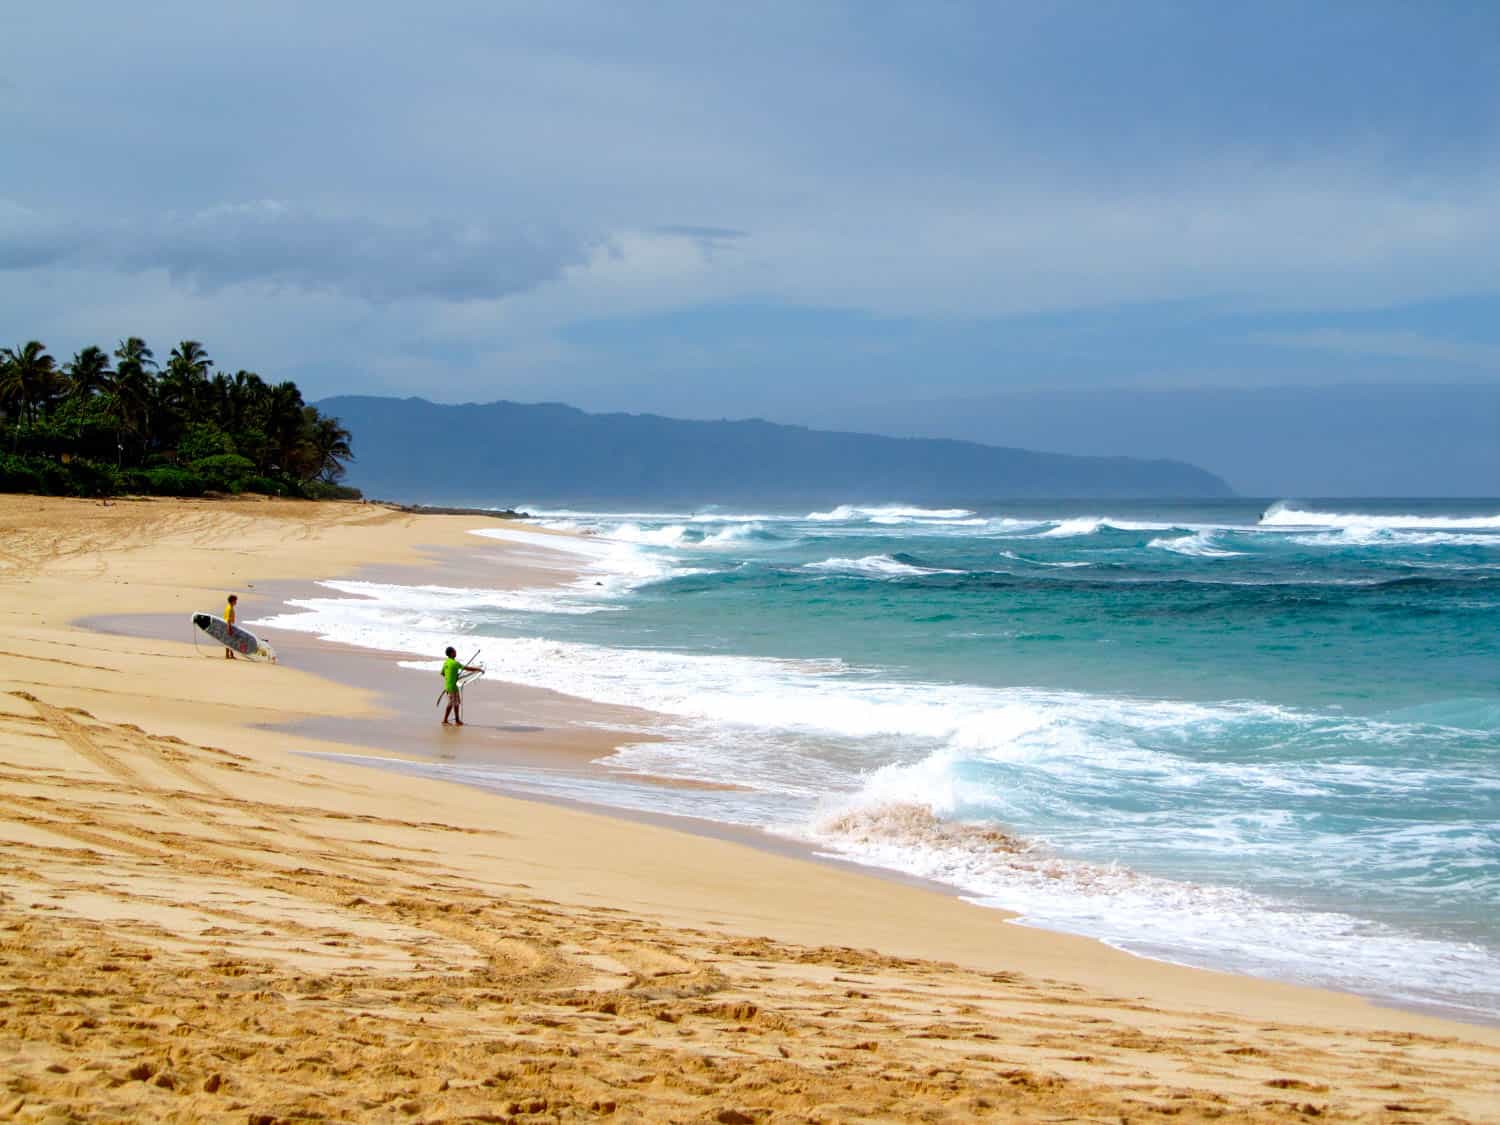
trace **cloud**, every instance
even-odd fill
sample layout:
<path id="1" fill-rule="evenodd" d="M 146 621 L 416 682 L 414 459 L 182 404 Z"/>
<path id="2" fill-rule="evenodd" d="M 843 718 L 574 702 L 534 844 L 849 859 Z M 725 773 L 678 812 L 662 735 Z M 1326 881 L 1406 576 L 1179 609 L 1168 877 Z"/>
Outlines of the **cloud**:
<path id="1" fill-rule="evenodd" d="M 162 269 L 179 284 L 208 292 L 239 285 L 340 292 L 374 302 L 420 299 L 451 301 L 491 299 L 521 292 L 561 276 L 568 266 L 586 261 L 590 250 L 583 240 L 553 229 L 438 219 L 402 222 L 323 214 L 272 199 L 132 221 L 88 226 L 52 218 L 16 205 L 0 203 L 0 269 L 23 270 L 52 265 L 105 268 L 135 274 Z"/>
<path id="2" fill-rule="evenodd" d="M 0 199 L 0 271 L 26 271 L 59 263 L 78 242 L 77 235 L 69 231 L 65 224 L 50 220 L 36 212 L 4 199 Z"/>
<path id="3" fill-rule="evenodd" d="M 981 3 L 871 12 L 867 4 L 768 4 L 754 12 L 671 1 L 626 14 L 603 3 L 441 5 L 418 19 L 398 3 L 298 5 L 285 0 L 204 14 L 182 1 L 143 12 L 99 8 L 86 36 L 65 13 L 42 12 L 20 42 L 10 74 L 37 95 L 6 151 L 28 174 L 20 200 L 59 219 L 0 245 L 0 269 L 64 262 L 132 273 L 157 267 L 197 290 L 249 283 L 331 289 L 376 301 L 471 301 L 544 293 L 563 319 L 623 308 L 760 297 L 901 315 L 987 315 L 1218 295 L 1304 307 L 1426 299 L 1477 285 L 1500 252 L 1500 155 L 1484 95 L 1494 91 L 1483 12 L 1432 17 L 1383 6 L 1371 41 L 1468 88 L 1390 70 L 1379 49 L 1324 51 L 1348 38 L 1349 16 L 1320 10 L 1299 18 L 1296 38 L 1274 12 L 1143 3 L 1124 16 L 1069 3 L 1032 7 Z M 617 244 L 658 238 L 697 248 L 692 269 L 610 269 L 598 256 Z"/>
<path id="4" fill-rule="evenodd" d="M 682 224 L 669 224 L 656 227 L 655 232 L 663 235 L 684 237 L 707 243 L 727 243 L 747 237 L 748 232 L 744 230 L 720 227 Z"/>
<path id="5" fill-rule="evenodd" d="M 1191 6 L 1148 0 L 1111 14 L 1087 3 L 896 6 L 775 0 L 748 8 L 674 0 L 628 7 L 602 2 L 439 4 L 419 12 L 394 0 L 208 7 L 179 0 L 128 8 L 94 1 L 88 19 L 45 5 L 15 29 L 0 105 L 9 175 L 0 204 L 0 338 L 38 334 L 62 348 L 142 331 L 154 339 L 197 337 L 234 362 L 306 374 L 310 390 L 444 391 L 448 397 L 574 397 L 582 406 L 633 382 L 669 411 L 677 394 L 700 393 L 704 409 L 737 393 L 841 400 L 874 393 L 876 383 L 1214 382 L 1361 377 L 1373 354 L 1476 365 L 1490 361 L 1460 340 L 1493 338 L 1473 321 L 1402 317 L 1402 305 L 1491 292 L 1500 246 L 1500 137 L 1494 126 L 1493 11 L 1483 7 L 1434 11 L 1378 0 L 1355 16 L 1335 6 Z M 800 322 L 714 315 L 754 304 L 802 311 Z M 1369 328 L 1361 336 L 1297 333 L 1313 324 Z M 1109 326 L 1092 344 L 1076 323 Z"/>

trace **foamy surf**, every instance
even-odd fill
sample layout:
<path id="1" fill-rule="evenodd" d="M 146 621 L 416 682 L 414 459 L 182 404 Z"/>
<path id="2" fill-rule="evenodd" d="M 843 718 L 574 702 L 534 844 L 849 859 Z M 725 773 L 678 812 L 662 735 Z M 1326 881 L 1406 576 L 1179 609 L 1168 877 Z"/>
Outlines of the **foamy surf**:
<path id="1" fill-rule="evenodd" d="M 1082 517 L 1057 521 L 1054 525 L 1039 533 L 1041 538 L 1071 538 L 1095 535 L 1103 531 L 1166 531 L 1178 526 L 1174 524 L 1146 523 L 1109 517 Z"/>
<path id="2" fill-rule="evenodd" d="M 1088 567 L 1092 564 L 1085 560 L 1047 560 L 1037 559 L 1021 555 L 1011 550 L 1004 550 L 999 553 L 999 557 L 1005 559 L 1037 567 L 1061 569 L 1072 569 Z"/>
<path id="3" fill-rule="evenodd" d="M 1374 525 L 1351 524 L 1334 531 L 1287 535 L 1287 541 L 1303 546 L 1343 549 L 1356 548 L 1491 547 L 1500 548 L 1500 532 L 1484 534 L 1410 530 Z"/>
<path id="4" fill-rule="evenodd" d="M 1259 525 L 1268 528 L 1336 528 L 1441 530 L 1478 529 L 1500 531 L 1500 515 L 1457 516 L 1441 514 L 1398 513 L 1394 514 L 1306 510 L 1280 502 L 1267 510 L 1260 518 Z"/>
<path id="5" fill-rule="evenodd" d="M 1147 545 L 1149 549 L 1160 549 L 1183 555 L 1204 558 L 1229 558 L 1240 557 L 1242 553 L 1225 549 L 1217 543 L 1212 533 L 1199 532 L 1188 536 L 1154 538 Z"/>
<path id="6" fill-rule="evenodd" d="M 904 521 L 921 521 L 948 522 L 973 519 L 977 513 L 968 509 L 955 508 L 935 509 L 897 505 L 860 506 L 855 505 L 841 505 L 831 510 L 812 512 L 805 516 L 805 520 L 817 522 L 847 522 L 861 520 L 876 522 L 898 523 Z"/>
<path id="7" fill-rule="evenodd" d="M 349 580 L 325 580 L 317 584 L 323 588 L 378 603 L 383 611 L 406 610 L 422 615 L 435 615 L 447 621 L 457 614 L 494 610 L 512 614 L 588 614 L 613 610 L 619 607 L 603 603 L 593 594 L 573 588 L 526 588 L 509 590 L 431 585 L 410 586 Z"/>
<path id="8" fill-rule="evenodd" d="M 835 557 L 804 564 L 802 569 L 809 571 L 845 574 L 878 578 L 897 578 L 943 574 L 958 574 L 963 572 L 956 570 L 921 566 L 900 561 L 886 554 L 852 559 Z"/>
<path id="9" fill-rule="evenodd" d="M 527 548 L 515 556 L 528 565 L 558 569 L 582 575 L 572 584 L 575 592 L 595 596 L 625 593 L 640 586 L 659 581 L 686 570 L 669 557 L 642 550 L 641 540 L 613 539 L 582 535 L 550 535 L 518 528 L 490 529 L 472 530 L 473 535 Z"/>
<path id="10" fill-rule="evenodd" d="M 1412 1004 L 1435 1004 L 1473 1017 L 1492 1018 L 1500 1008 L 1500 975 L 1493 952 L 1473 943 L 1419 938 L 1391 927 L 1333 911 L 1289 910 L 1285 903 L 1233 888 L 1166 880 L 1116 864 L 1102 865 L 1059 857 L 1044 845 L 983 824 L 957 824 L 937 817 L 924 804 L 894 802 L 826 813 L 807 834 L 831 855 L 959 887 L 975 902 L 1016 912 L 1025 923 L 1098 938 L 1128 951 L 1176 963 L 1281 977 Z"/>

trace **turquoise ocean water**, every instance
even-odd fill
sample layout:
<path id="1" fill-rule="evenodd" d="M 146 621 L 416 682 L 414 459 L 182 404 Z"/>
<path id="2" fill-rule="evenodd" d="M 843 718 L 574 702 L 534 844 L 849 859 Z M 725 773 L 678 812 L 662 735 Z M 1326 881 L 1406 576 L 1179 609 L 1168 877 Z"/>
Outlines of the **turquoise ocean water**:
<path id="1" fill-rule="evenodd" d="M 969 503 L 938 510 L 882 505 L 821 511 L 539 512 L 536 524 L 586 533 L 565 556 L 586 577 L 557 590 L 403 587 L 337 579 L 266 624 L 424 657 L 460 635 L 498 678 L 651 709 L 661 716 L 614 756 L 603 779 L 440 763 L 430 769 L 473 782 L 756 826 L 863 863 L 938 879 L 978 902 L 1019 910 L 1027 924 L 1084 933 L 1153 957 L 1336 987 L 1483 1019 L 1500 1017 L 1500 501 Z M 672 789 L 634 782 L 639 773 L 735 783 L 737 790 Z M 544 560 L 542 535 L 509 527 L 492 532 Z"/>

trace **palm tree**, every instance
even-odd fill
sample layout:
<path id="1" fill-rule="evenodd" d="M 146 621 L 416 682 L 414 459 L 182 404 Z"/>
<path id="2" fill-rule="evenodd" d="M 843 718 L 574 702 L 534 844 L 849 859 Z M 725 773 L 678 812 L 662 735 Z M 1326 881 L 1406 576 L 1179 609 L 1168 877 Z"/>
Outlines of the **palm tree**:
<path id="1" fill-rule="evenodd" d="M 123 461 L 123 432 L 127 431 L 137 436 L 143 444 L 149 435 L 150 412 L 155 394 L 155 377 L 152 369 L 156 367 L 152 351 L 141 338 L 130 337 L 121 342 L 114 355 L 119 361 L 108 387 L 110 416 L 115 421 L 119 463 Z"/>
<path id="2" fill-rule="evenodd" d="M 350 433 L 337 418 L 320 414 L 316 408 L 308 406 L 306 410 L 307 418 L 307 441 L 312 453 L 312 468 L 316 478 L 330 484 L 337 483 L 346 469 L 342 462 L 353 459 Z"/>
<path id="3" fill-rule="evenodd" d="M 266 415 L 264 428 L 277 460 L 276 468 L 287 473 L 296 472 L 299 447 L 303 444 L 305 424 L 304 405 L 300 391 L 295 382 L 283 381 L 270 387 L 265 403 Z"/>
<path id="4" fill-rule="evenodd" d="M 167 366 L 167 372 L 179 371 L 193 375 L 205 376 L 213 365 L 202 344 L 194 340 L 184 340 L 172 351 Z"/>
<path id="5" fill-rule="evenodd" d="M 106 390 L 114 373 L 109 367 L 109 356 L 99 347 L 91 345 L 78 352 L 64 369 L 68 379 L 68 396 L 79 399 L 86 399 Z"/>
<path id="6" fill-rule="evenodd" d="M 0 414 L 9 422 L 10 407 L 12 403 L 19 401 L 19 396 L 13 382 L 12 374 L 13 362 L 12 358 L 13 354 L 12 349 L 0 349 Z"/>
<path id="7" fill-rule="evenodd" d="M 157 388 L 157 405 L 160 416 L 153 433 L 162 444 L 169 446 L 175 445 L 187 424 L 203 412 L 210 385 L 208 376 L 212 363 L 200 342 L 193 340 L 183 340 L 172 352 Z"/>
<path id="8" fill-rule="evenodd" d="M 114 354 L 122 366 L 137 365 L 143 369 L 153 369 L 157 367 L 152 349 L 148 347 L 143 339 L 136 337 L 129 337 L 120 342 Z"/>
<path id="9" fill-rule="evenodd" d="M 195 412 L 213 364 L 199 341 L 183 340 L 171 353 L 161 381 L 163 405 L 191 413 Z"/>
<path id="10" fill-rule="evenodd" d="M 311 482 L 337 483 L 352 457 L 350 431 L 304 402 L 300 389 L 290 380 L 270 383 L 254 372 L 217 373 L 201 342 L 186 339 L 177 344 L 160 374 L 152 351 L 139 336 L 120 340 L 112 356 L 98 346 L 83 347 L 61 368 L 39 340 L 0 350 L 0 432 L 9 431 L 13 451 L 49 457 L 59 453 L 66 487 L 86 490 L 99 487 L 94 479 L 112 430 L 121 469 L 128 450 L 133 466 L 154 463 L 147 455 L 164 450 L 193 459 L 210 457 L 219 452 L 234 452 L 251 459 L 261 474 L 278 476 L 286 484 L 302 481 L 305 493 L 317 493 Z"/>
<path id="11" fill-rule="evenodd" d="M 241 369 L 236 372 L 226 387 L 226 429 L 236 431 L 247 429 L 261 429 L 264 419 L 264 403 L 267 387 L 265 383 L 257 373 Z"/>
<path id="12" fill-rule="evenodd" d="M 16 402 L 20 404 L 22 420 L 27 423 L 35 422 L 38 407 L 44 407 L 58 392 L 60 383 L 55 361 L 41 342 L 33 340 L 19 348 L 0 350 L 0 402 Z"/>
<path id="13" fill-rule="evenodd" d="M 233 379 L 222 372 L 214 374 L 207 382 L 204 389 L 205 400 L 203 413 L 217 423 L 222 430 L 228 432 L 234 429 L 232 414 Z"/>

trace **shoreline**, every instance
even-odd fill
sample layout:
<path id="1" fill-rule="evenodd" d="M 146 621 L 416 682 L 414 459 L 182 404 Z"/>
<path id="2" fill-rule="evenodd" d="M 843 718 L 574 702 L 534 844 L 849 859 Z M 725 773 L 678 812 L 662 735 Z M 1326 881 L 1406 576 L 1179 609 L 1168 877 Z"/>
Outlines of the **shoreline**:
<path id="1" fill-rule="evenodd" d="M 99 511 L 86 503 L 0 497 L 7 555 L 0 562 L 0 736 L 8 785 L 0 806 L 0 920 L 11 985 L 0 1021 L 6 1113 L 88 1105 L 116 1116 L 444 1116 L 539 1104 L 555 1114 L 621 1113 L 637 1119 L 954 1119 L 1173 1113 L 1182 1120 L 1300 1118 L 1304 1110 L 1374 1117 L 1410 1107 L 1475 1121 L 1500 1113 L 1500 1031 L 1376 1006 L 1358 997 L 1152 962 L 1083 938 L 1015 925 L 951 895 L 673 830 L 309 756 L 344 746 L 270 727 L 307 718 L 382 720 L 382 695 L 294 668 L 207 659 L 187 642 L 87 633 L 68 622 L 127 611 L 170 615 L 275 580 L 306 581 L 359 564 L 432 565 L 434 550 L 466 543 L 463 517 L 414 517 L 350 505 L 317 507 L 270 502 L 142 502 Z M 265 1044 L 297 1044 L 295 1069 Z"/>
<path id="2" fill-rule="evenodd" d="M 1479 1027 L 1500 1028 L 1500 1013 L 1487 1013 L 1371 991 L 1359 991 L 1267 974 L 1252 974 L 1206 959 L 1196 963 L 1028 918 L 1021 911 L 982 902 L 961 886 L 823 850 L 815 842 L 687 811 L 647 809 L 610 801 L 604 796 L 569 796 L 516 778 L 534 769 L 560 778 L 575 774 L 617 791 L 634 786 L 713 791 L 740 787 L 610 770 L 598 761 L 622 743 L 652 741 L 639 727 L 661 717 L 544 689 L 489 681 L 486 696 L 504 693 L 503 708 L 530 708 L 546 722 L 573 726 L 576 740 L 542 739 L 548 726 L 506 724 L 498 729 L 527 737 L 488 743 L 478 755 L 463 761 L 433 749 L 438 745 L 402 701 L 410 695 L 419 677 L 395 664 L 420 658 L 411 654 L 364 647 L 283 629 L 272 629 L 277 648 L 317 659 L 302 666 L 350 687 L 377 691 L 387 710 L 408 720 L 360 719 L 303 720 L 277 729 L 331 740 L 350 748 L 342 760 L 406 775 L 415 774 L 517 799 L 544 803 L 749 846 L 765 852 L 939 893 L 1033 930 L 1088 940 L 1124 955 L 1175 968 L 1224 974 L 1242 979 L 1325 990 L 1385 1008 Z M 323 580 L 418 586 L 438 568 L 457 586 L 516 588 L 513 561 L 501 561 L 502 571 L 487 570 L 483 547 L 459 546 L 436 552 L 426 562 L 408 567 L 373 567 Z M 560 549 L 550 564 L 526 571 L 533 583 L 559 585 L 584 577 L 575 557 Z M 315 582 L 272 584 L 262 590 L 287 610 L 290 599 L 320 596 Z M 492 551 L 497 543 L 534 563 L 534 544 L 485 538 Z M 523 525 L 523 530 L 567 538 L 567 534 Z M 371 669 L 386 664 L 389 675 L 372 678 Z M 540 754 L 521 742 L 546 742 Z M 611 728 L 611 717 L 637 729 Z M 496 729 L 469 724 L 474 733 Z M 359 754 L 359 750 L 382 749 L 382 754 Z M 576 729 L 581 721 L 591 728 L 586 734 Z"/>
<path id="3" fill-rule="evenodd" d="M 514 768 L 584 775 L 616 790 L 634 786 L 664 786 L 676 789 L 731 790 L 737 786 L 612 770 L 594 760 L 566 763 L 527 752 L 511 743 L 494 760 L 473 762 L 472 766 L 493 766 L 488 778 L 458 772 L 451 758 L 429 753 L 410 753 L 411 744 L 432 745 L 431 739 L 417 738 L 408 728 L 403 735 L 346 719 L 320 724 L 303 723 L 289 729 L 326 736 L 351 747 L 350 760 L 404 774 L 416 773 L 527 801 L 537 801 L 739 843 L 762 850 L 909 886 L 931 889 L 1032 930 L 1090 941 L 1128 957 L 1180 969 L 1231 975 L 1235 978 L 1323 990 L 1393 1010 L 1485 1028 L 1500 1028 L 1500 1015 L 1370 990 L 1358 990 L 1271 974 L 1253 974 L 1205 959 L 1195 962 L 1137 948 L 1080 930 L 1063 929 L 1006 906 L 986 903 L 961 885 L 825 850 L 813 841 L 688 811 L 643 809 L 624 802 L 610 802 L 607 796 L 570 796 L 514 779 Z M 496 576 L 475 566 L 480 548 L 449 547 L 431 563 L 456 577 L 455 585 L 483 586 Z M 618 712 L 616 706 L 549 690 L 505 684 L 505 692 L 543 696 L 557 704 L 554 715 L 591 714 Z M 331 579 L 398 585 L 418 585 L 432 576 L 426 564 L 408 568 L 376 568 Z M 587 740 L 600 757 L 622 743 L 650 741 L 654 736 L 640 732 L 639 726 L 661 716 L 645 710 L 630 718 L 637 728 Z M 353 673 L 350 660 L 329 660 L 318 663 L 317 671 L 354 687 L 369 687 L 369 680 Z M 414 660 L 412 655 L 319 638 L 315 643 L 322 650 L 366 655 L 381 651 L 388 660 Z M 275 638 L 279 646 L 309 643 L 309 634 L 278 628 Z M 404 671 L 383 682 L 389 695 L 417 680 Z M 317 585 L 284 588 L 284 598 L 309 597 Z M 576 566 L 576 558 L 558 551 L 558 568 Z M 507 731 L 535 735 L 541 727 L 509 726 Z M 376 745 L 387 754 L 360 754 L 355 751 Z M 510 549 L 530 549 L 511 540 Z M 522 531 L 541 531 L 529 524 Z"/>
<path id="4" fill-rule="evenodd" d="M 598 761 L 623 743 L 646 743 L 657 737 L 622 725 L 648 723 L 658 715 L 501 681 L 484 681 L 486 706 L 525 712 L 523 719 L 502 724 L 466 723 L 463 734 L 441 728 L 418 686 L 422 676 L 398 663 L 424 659 L 416 654 L 364 647 L 279 628 L 262 630 L 286 663 L 349 688 L 372 694 L 381 713 L 368 716 L 311 715 L 264 727 L 265 731 L 321 740 L 343 748 L 316 752 L 317 758 L 353 763 L 362 768 L 417 775 L 515 800 L 536 802 L 738 844 L 772 854 L 902 885 L 923 888 L 963 902 L 963 892 L 950 884 L 821 852 L 811 842 L 684 812 L 655 811 L 530 788 L 505 789 L 503 770 L 541 770 L 561 776 L 575 773 L 607 785 L 637 785 L 688 791 L 743 792 L 742 786 L 610 770 Z M 321 580 L 417 585 L 434 568 L 479 580 L 470 549 L 459 545 L 435 553 L 429 565 L 369 567 L 324 579 L 259 582 L 257 596 L 286 608 L 291 600 L 323 595 Z M 142 639 L 169 640 L 185 632 L 176 617 L 165 613 L 84 617 L 73 622 L 80 629 Z M 456 764 L 497 770 L 495 782 L 444 774 Z M 1011 910 L 978 907 L 1007 921 L 1021 917 Z M 471 752 L 459 762 L 457 739 Z"/>

